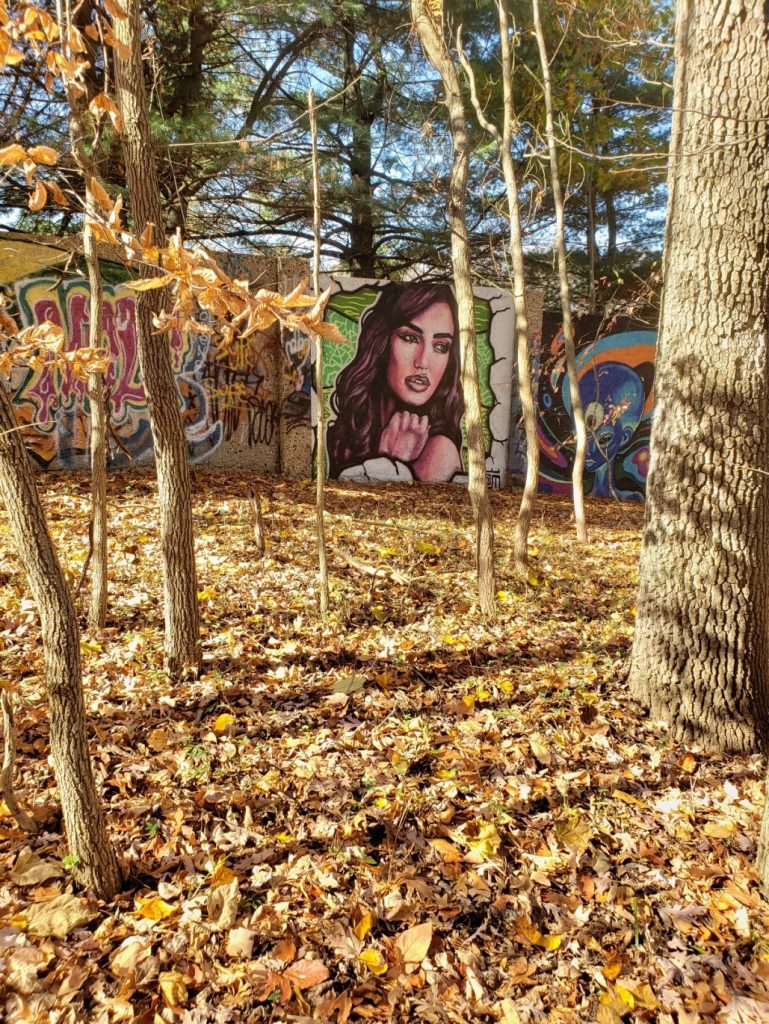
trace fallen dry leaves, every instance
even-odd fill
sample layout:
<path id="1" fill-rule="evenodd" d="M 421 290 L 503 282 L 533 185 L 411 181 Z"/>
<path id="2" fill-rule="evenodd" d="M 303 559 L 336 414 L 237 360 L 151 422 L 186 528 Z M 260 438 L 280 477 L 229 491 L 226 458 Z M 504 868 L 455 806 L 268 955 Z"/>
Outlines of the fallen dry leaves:
<path id="1" fill-rule="evenodd" d="M 322 626 L 315 612 L 312 484 L 261 480 L 269 544 L 263 560 L 254 553 L 245 478 L 199 477 L 194 494 L 206 663 L 200 680 L 171 691 L 162 673 L 162 614 L 154 485 L 148 477 L 120 476 L 109 483 L 113 526 L 110 625 L 82 641 L 93 756 L 114 839 L 131 873 L 129 888 L 112 904 L 103 906 L 72 890 L 50 765 L 38 625 L 18 563 L 0 519 L 0 674 L 17 689 L 20 794 L 42 826 L 39 836 L 25 836 L 8 815 L 0 816 L 0 967 L 7 1021 L 110 1022 L 399 1021 L 703 1024 L 769 1020 L 769 917 L 752 868 L 761 802 L 761 768 L 758 758 L 720 757 L 678 746 L 628 698 L 622 681 L 632 633 L 640 509 L 594 502 L 589 507 L 594 543 L 584 550 L 572 539 L 566 502 L 542 499 L 533 535 L 532 572 L 527 585 L 514 581 L 509 556 L 516 504 L 509 494 L 494 495 L 499 551 L 499 620 L 486 627 L 473 606 L 472 530 L 466 498 L 458 488 L 328 487 L 333 616 Z M 67 572 L 76 580 L 87 552 L 88 481 L 69 475 L 40 480 Z"/>

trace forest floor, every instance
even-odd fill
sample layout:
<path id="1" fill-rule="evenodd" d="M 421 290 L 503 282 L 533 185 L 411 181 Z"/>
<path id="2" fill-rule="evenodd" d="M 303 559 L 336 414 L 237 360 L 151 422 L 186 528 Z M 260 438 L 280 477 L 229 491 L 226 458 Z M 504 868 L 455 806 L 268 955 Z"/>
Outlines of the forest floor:
<path id="1" fill-rule="evenodd" d="M 714 756 L 675 744 L 627 695 L 624 680 L 633 628 L 641 507 L 589 501 L 590 547 L 575 543 L 566 500 L 539 498 L 533 530 L 532 571 L 526 584 L 513 578 L 511 554 L 517 495 L 495 494 L 500 616 L 486 626 L 475 609 L 471 520 L 466 495 L 456 487 L 328 487 L 332 614 L 323 626 L 316 613 L 313 484 L 261 479 L 269 547 L 261 561 L 255 551 L 245 477 L 198 476 L 194 491 L 205 664 L 199 681 L 171 689 L 163 674 L 161 584 L 154 482 L 124 475 L 110 481 L 113 536 L 109 628 L 82 642 L 93 757 L 115 843 L 130 873 L 126 889 L 113 903 L 102 905 L 72 890 L 49 760 L 40 632 L 4 519 L 0 518 L 0 679 L 16 692 L 19 741 L 18 794 L 43 825 L 34 838 L 20 831 L 4 807 L 0 819 L 0 1011 L 8 1021 L 200 1024 L 263 1021 L 477 1021 L 503 1024 L 654 1021 L 664 1024 L 769 1021 L 769 908 L 760 896 L 753 864 L 763 794 L 759 758 Z M 76 583 L 87 553 L 88 482 L 82 475 L 41 479 L 46 507 L 66 569 Z"/>

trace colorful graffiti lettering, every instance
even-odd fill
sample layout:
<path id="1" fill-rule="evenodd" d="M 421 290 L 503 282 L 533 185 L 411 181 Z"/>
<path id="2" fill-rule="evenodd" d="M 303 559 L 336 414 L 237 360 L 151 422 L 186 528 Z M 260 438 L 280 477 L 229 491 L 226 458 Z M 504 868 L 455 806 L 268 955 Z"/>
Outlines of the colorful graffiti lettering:
<path id="1" fill-rule="evenodd" d="M 182 335 L 176 330 L 171 337 L 172 360 L 191 462 L 207 459 L 239 432 L 250 446 L 272 446 L 279 409 L 269 397 L 264 368 L 258 359 L 241 367 L 219 359 L 208 334 Z M 13 379 L 13 402 L 19 422 L 29 425 L 24 434 L 31 454 L 43 468 L 87 468 L 89 461 L 90 406 L 85 384 L 63 368 L 35 370 L 20 367 Z M 136 299 L 125 287 L 104 285 L 103 330 L 110 357 L 110 366 L 106 378 L 111 435 L 110 465 L 142 464 L 153 459 L 153 449 L 146 398 L 140 375 L 137 344 Z M 23 280 L 16 285 L 16 298 L 23 323 L 50 322 L 65 327 L 69 350 L 87 345 L 89 290 L 86 281 L 45 277 Z"/>
<path id="2" fill-rule="evenodd" d="M 586 461 L 585 491 L 593 496 L 643 500 L 648 469 L 656 336 L 653 331 L 629 331 L 579 344 L 577 354 L 579 387 L 588 433 Z M 538 397 L 538 430 L 541 454 L 539 490 L 552 493 L 570 493 L 574 446 L 571 396 L 566 370 L 563 337 L 559 331 L 541 360 Z"/>
<path id="3" fill-rule="evenodd" d="M 326 455 L 329 475 L 340 479 L 466 481 L 467 452 L 463 426 L 464 403 L 461 388 L 457 308 L 452 289 L 446 284 L 366 282 L 340 278 L 325 315 L 339 328 L 347 343 L 324 343 L 324 403 L 326 407 Z M 510 296 L 490 289 L 488 296 L 476 295 L 476 326 L 488 476 L 498 487 L 504 484 L 509 430 L 512 353 L 512 317 Z"/>

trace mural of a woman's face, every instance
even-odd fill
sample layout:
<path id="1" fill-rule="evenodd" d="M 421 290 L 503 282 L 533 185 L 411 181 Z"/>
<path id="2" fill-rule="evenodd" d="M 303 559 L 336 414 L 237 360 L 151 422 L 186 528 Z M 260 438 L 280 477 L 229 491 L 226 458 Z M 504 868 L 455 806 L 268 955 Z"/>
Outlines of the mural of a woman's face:
<path id="1" fill-rule="evenodd" d="M 412 321 L 396 328 L 390 336 L 387 375 L 387 384 L 398 400 L 407 405 L 416 406 L 426 405 L 433 396 L 440 383 L 448 363 L 451 346 L 456 343 L 455 337 L 456 327 L 450 306 L 445 302 L 437 302 L 418 315 L 414 316 Z"/>

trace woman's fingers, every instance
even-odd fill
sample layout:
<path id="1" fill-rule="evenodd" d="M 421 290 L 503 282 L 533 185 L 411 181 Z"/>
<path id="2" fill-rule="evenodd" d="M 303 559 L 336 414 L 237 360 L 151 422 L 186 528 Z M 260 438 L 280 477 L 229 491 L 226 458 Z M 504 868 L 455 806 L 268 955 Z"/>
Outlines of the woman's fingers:
<path id="1" fill-rule="evenodd" d="M 429 434 L 429 420 L 427 416 L 405 411 L 398 411 L 392 417 L 383 431 L 380 440 L 380 452 L 407 462 L 413 461 L 423 449 Z"/>

